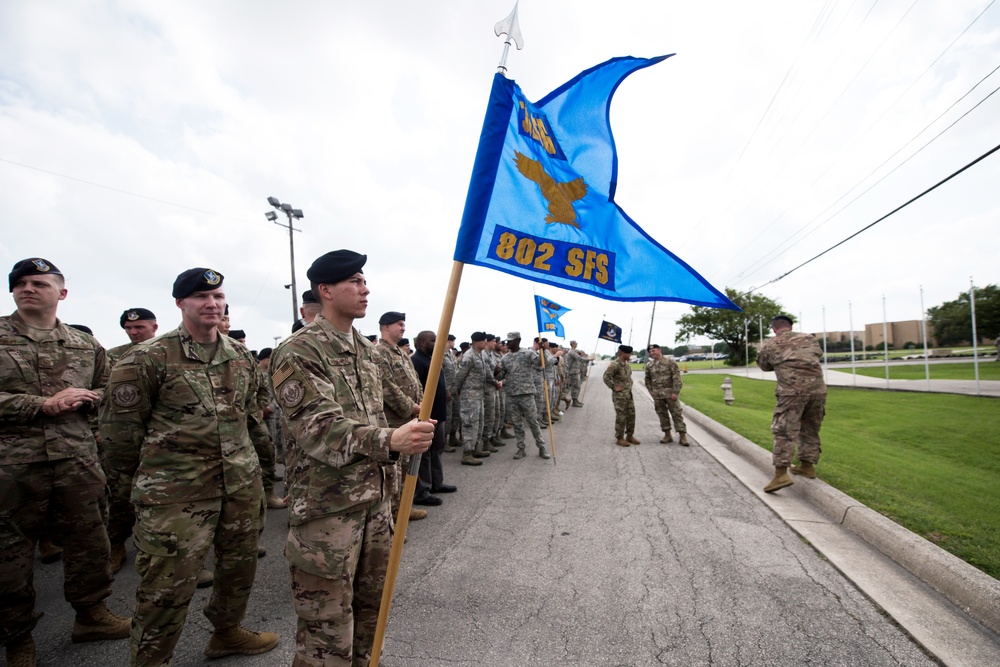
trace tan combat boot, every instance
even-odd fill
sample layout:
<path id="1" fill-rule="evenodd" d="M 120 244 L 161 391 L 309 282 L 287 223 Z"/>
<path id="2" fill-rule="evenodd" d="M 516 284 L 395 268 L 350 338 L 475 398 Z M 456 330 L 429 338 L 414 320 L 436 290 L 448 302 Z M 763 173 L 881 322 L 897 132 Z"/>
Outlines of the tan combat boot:
<path id="1" fill-rule="evenodd" d="M 683 432 L 679 433 L 679 444 L 686 447 L 689 446 L 689 441 L 688 443 L 686 432 Z"/>
<path id="2" fill-rule="evenodd" d="M 234 654 L 249 655 L 255 655 L 267 652 L 276 647 L 279 642 L 279 635 L 269 632 L 256 632 L 248 630 L 240 626 L 224 629 L 215 629 L 203 653 L 208 657 L 216 658 Z"/>
<path id="3" fill-rule="evenodd" d="M 625 439 L 621 437 L 617 438 L 617 439 L 615 444 L 622 447 L 629 447 L 629 442 Z"/>
<path id="4" fill-rule="evenodd" d="M 674 442 L 670 431 L 669 430 L 664 432 L 664 434 L 660 441 L 660 442 L 665 444 Z"/>
<path id="5" fill-rule="evenodd" d="M 126 549 L 124 543 L 111 545 L 110 558 L 112 573 L 115 574 L 119 572 L 123 567 L 127 559 Z"/>
<path id="6" fill-rule="evenodd" d="M 8 667 L 36 667 L 36 648 L 31 634 L 29 633 L 14 640 L 8 642 L 6 646 L 6 658 Z"/>
<path id="7" fill-rule="evenodd" d="M 428 511 L 421 509 L 411 508 L 409 518 L 410 521 L 416 521 L 425 519 L 428 515 Z"/>
<path id="8" fill-rule="evenodd" d="M 793 485 L 794 483 L 787 473 L 787 467 L 775 467 L 775 476 L 763 490 L 767 493 L 772 493 L 780 489 Z"/>
<path id="9" fill-rule="evenodd" d="M 814 465 L 812 462 L 800 462 L 799 466 L 792 466 L 790 470 L 792 474 L 804 476 L 809 479 L 816 479 L 816 473 Z"/>
<path id="10" fill-rule="evenodd" d="M 49 538 L 42 538 L 38 544 L 38 549 L 41 561 L 46 564 L 57 562 L 62 557 L 63 551 L 62 547 L 55 545 Z"/>
<path id="11" fill-rule="evenodd" d="M 266 494 L 266 504 L 268 509 L 283 509 L 287 507 L 287 499 L 276 496 L 272 490 Z"/>
<path id="12" fill-rule="evenodd" d="M 71 638 L 74 643 L 126 638 L 130 635 L 131 618 L 120 616 L 112 612 L 102 602 L 90 607 L 77 609 L 74 626 L 72 631 Z"/>
<path id="13" fill-rule="evenodd" d="M 641 440 L 640 442 L 637 438 L 635 438 L 634 434 L 628 434 L 625 439 L 631 444 L 633 445 L 637 445 L 641 444 Z"/>
<path id="14" fill-rule="evenodd" d="M 213 585 L 214 581 L 214 572 L 203 566 L 197 576 L 196 588 L 205 588 Z"/>
<path id="15" fill-rule="evenodd" d="M 476 466 L 480 466 L 483 462 L 474 456 L 473 452 L 465 452 L 461 461 L 462 465 Z"/>
<path id="16" fill-rule="evenodd" d="M 573 400 L 572 403 L 572 407 L 578 407 L 576 408 L 584 407 L 584 404 L 578 400 Z"/>

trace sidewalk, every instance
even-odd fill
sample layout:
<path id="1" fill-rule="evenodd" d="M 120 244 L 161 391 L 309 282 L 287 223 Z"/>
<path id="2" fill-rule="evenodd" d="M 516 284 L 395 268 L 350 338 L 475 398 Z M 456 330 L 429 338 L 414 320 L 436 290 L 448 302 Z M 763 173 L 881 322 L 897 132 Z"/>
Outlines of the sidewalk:
<path id="1" fill-rule="evenodd" d="M 856 387 L 864 389 L 960 394 L 977 396 L 976 380 L 932 380 L 889 380 L 851 373 L 850 367 L 831 366 L 826 374 L 826 383 L 830 386 Z M 744 377 L 754 379 L 775 381 L 775 373 L 765 372 L 754 365 L 748 369 L 744 367 L 721 368 L 689 371 L 693 374 L 715 374 Z M 980 380 L 978 395 L 990 397 L 1000 397 L 1000 380 Z M 982 363 L 999 363 L 994 361 Z"/>

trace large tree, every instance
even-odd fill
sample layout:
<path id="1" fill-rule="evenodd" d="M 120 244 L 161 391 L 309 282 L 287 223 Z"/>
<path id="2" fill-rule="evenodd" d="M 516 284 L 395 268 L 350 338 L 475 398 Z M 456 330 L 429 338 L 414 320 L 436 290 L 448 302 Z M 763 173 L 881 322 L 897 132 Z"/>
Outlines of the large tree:
<path id="1" fill-rule="evenodd" d="M 728 345 L 730 354 L 725 363 L 735 366 L 743 365 L 746 359 L 747 341 L 745 334 L 749 334 L 749 343 L 760 341 L 759 332 L 760 328 L 758 318 L 763 319 L 765 326 L 775 315 L 784 314 L 779 303 L 760 294 L 746 294 L 726 287 L 726 295 L 735 303 L 742 308 L 742 312 L 704 307 L 693 306 L 691 313 L 683 316 L 676 321 L 678 328 L 677 340 L 688 341 L 695 337 L 705 336 L 714 341 L 723 341 Z M 756 359 L 756 349 L 750 347 L 750 362 Z"/>
<path id="2" fill-rule="evenodd" d="M 970 297 L 969 292 L 964 292 L 956 299 L 928 309 L 928 314 L 937 344 L 946 346 L 970 343 L 972 336 Z M 975 302 L 977 333 L 980 338 L 992 339 L 1000 336 L 1000 289 L 995 283 L 981 288 L 975 288 Z"/>

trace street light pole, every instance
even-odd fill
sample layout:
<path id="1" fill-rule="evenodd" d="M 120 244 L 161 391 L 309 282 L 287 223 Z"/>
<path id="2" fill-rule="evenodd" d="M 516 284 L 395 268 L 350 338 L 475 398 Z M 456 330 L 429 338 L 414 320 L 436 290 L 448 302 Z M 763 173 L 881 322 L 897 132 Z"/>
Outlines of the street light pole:
<path id="1" fill-rule="evenodd" d="M 292 292 L 293 310 L 293 316 L 292 321 L 295 322 L 299 317 L 297 284 L 295 272 L 294 247 L 294 236 L 293 232 L 302 230 L 295 229 L 293 225 L 293 219 L 302 219 L 304 216 L 301 209 L 294 209 L 291 204 L 285 203 L 281 203 L 276 197 L 268 197 L 267 200 L 276 210 L 285 214 L 288 220 L 287 227 L 289 231 L 291 282 L 290 288 Z M 269 211 L 264 214 L 267 219 L 282 227 L 286 227 L 286 225 L 279 222 L 277 213 L 273 211 Z"/>

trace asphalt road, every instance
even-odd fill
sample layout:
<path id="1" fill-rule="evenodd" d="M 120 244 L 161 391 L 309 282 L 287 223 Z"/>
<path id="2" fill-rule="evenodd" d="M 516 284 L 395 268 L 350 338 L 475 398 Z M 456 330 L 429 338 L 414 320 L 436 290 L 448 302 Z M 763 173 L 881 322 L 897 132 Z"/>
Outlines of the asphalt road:
<path id="1" fill-rule="evenodd" d="M 545 461 L 534 455 L 512 461 L 513 441 L 478 468 L 460 466 L 458 453 L 444 455 L 447 481 L 460 487 L 423 521 L 410 523 L 381 665 L 430 667 L 558 665 L 631 666 L 658 665 L 780 666 L 795 665 L 938 665 L 858 589 L 701 447 L 658 444 L 658 423 L 648 400 L 637 400 L 639 447 L 615 447 L 610 393 L 599 380 L 602 368 L 595 366 L 583 409 L 572 409 L 554 429 L 556 459 Z M 271 510 L 263 539 L 270 552 L 261 562 L 245 626 L 279 632 L 283 642 L 269 655 L 223 659 L 213 664 L 289 665 L 293 651 L 295 618 L 290 603 L 288 571 L 280 552 L 287 527 L 283 510 Z M 61 594 L 61 565 L 37 565 L 38 608 L 47 613 L 35 633 L 41 665 L 128 665 L 127 640 L 74 646 L 69 640 L 73 614 Z M 200 611 L 209 593 L 198 591 L 173 663 L 177 667 L 209 663 L 200 655 L 212 629 Z M 130 566 L 118 578 L 110 605 L 121 612 L 130 609 L 137 576 Z"/>

